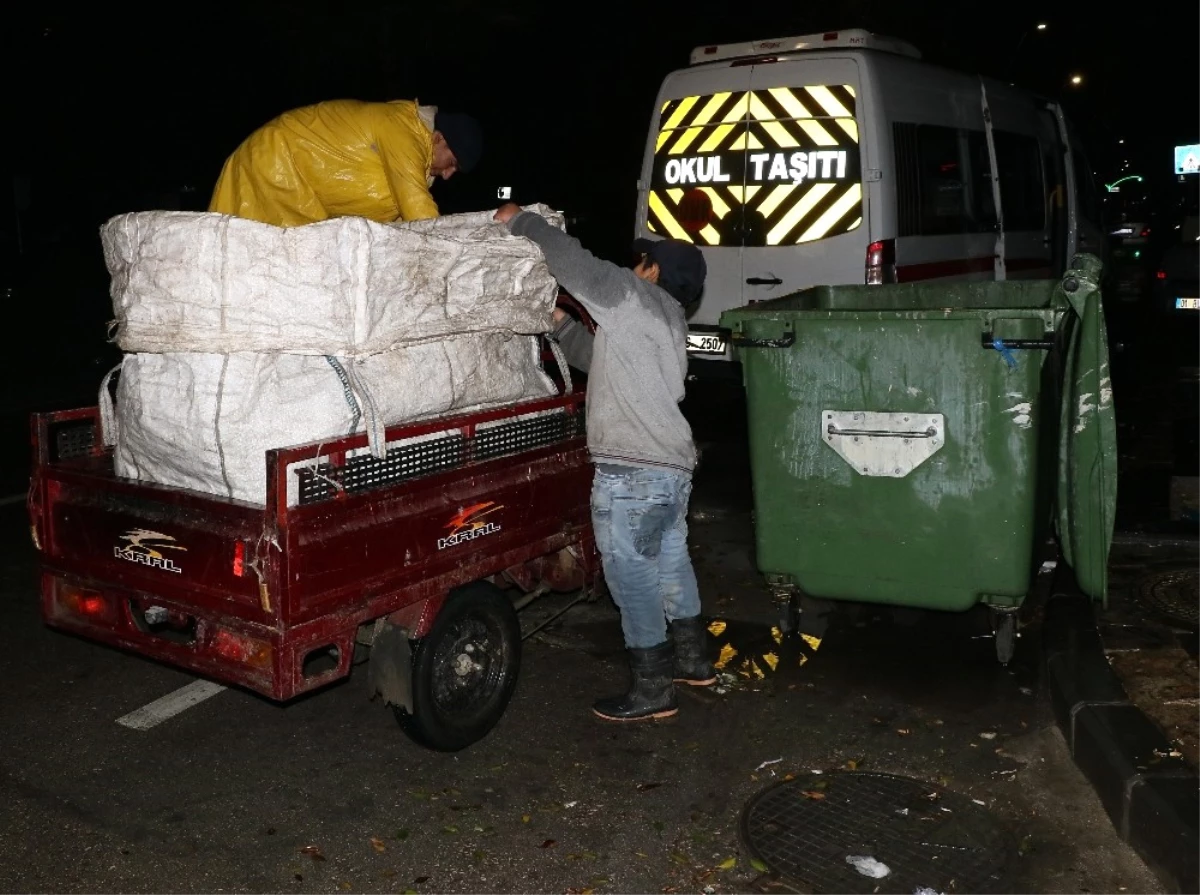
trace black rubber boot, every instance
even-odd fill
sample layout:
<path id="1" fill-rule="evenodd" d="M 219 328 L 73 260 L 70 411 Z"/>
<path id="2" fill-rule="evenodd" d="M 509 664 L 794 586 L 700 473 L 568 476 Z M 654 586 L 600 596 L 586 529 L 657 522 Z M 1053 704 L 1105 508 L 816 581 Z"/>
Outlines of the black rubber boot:
<path id="1" fill-rule="evenodd" d="M 716 671 L 709 657 L 708 634 L 701 618 L 698 616 L 690 618 L 673 620 L 670 624 L 670 631 L 675 650 L 674 681 L 694 686 L 708 686 L 714 684 L 717 679 Z"/>
<path id="2" fill-rule="evenodd" d="M 628 650 L 631 679 L 631 686 L 627 693 L 615 697 L 600 699 L 594 703 L 593 710 L 597 716 L 609 721 L 633 721 L 667 717 L 677 713 L 676 695 L 672 675 L 674 661 L 672 644 L 669 640 L 654 647 Z"/>

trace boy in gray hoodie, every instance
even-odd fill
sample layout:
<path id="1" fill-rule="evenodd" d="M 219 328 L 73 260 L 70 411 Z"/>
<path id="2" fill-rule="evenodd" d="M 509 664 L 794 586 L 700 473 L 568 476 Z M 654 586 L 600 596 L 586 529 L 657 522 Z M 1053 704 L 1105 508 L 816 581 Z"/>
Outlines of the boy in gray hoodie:
<path id="1" fill-rule="evenodd" d="M 631 670 L 631 685 L 625 694 L 597 700 L 592 711 L 605 720 L 627 721 L 670 716 L 677 712 L 674 682 L 705 686 L 716 682 L 715 670 L 707 657 L 707 634 L 701 618 L 698 588 L 687 545 L 687 513 L 696 454 L 690 428 L 680 409 L 687 366 L 685 306 L 699 298 L 706 274 L 705 260 L 696 246 L 679 240 L 637 240 L 633 249 L 643 257 L 631 271 L 598 258 L 540 216 L 509 203 L 494 214 L 515 235 L 530 239 L 542 249 L 552 276 L 587 310 L 597 325 L 595 336 L 559 308 L 555 312 L 555 337 L 571 365 L 587 373 L 587 423 L 589 452 L 596 467 L 592 496 L 592 522 L 608 588 L 618 606 Z"/>

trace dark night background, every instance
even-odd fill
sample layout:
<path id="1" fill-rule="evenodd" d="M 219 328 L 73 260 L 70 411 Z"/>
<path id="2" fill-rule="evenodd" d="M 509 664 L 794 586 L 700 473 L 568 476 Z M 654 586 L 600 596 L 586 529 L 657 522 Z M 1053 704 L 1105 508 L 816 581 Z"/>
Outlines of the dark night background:
<path id="1" fill-rule="evenodd" d="M 7 143 L 13 180 L 2 216 L 10 310 L 21 305 L 47 342 L 102 354 L 109 306 L 96 228 L 112 214 L 147 208 L 203 209 L 224 159 L 254 128 L 288 108 L 331 98 L 410 98 L 477 115 L 487 127 L 487 155 L 477 171 L 434 187 L 445 213 L 493 207 L 498 185 L 513 185 L 518 202 L 544 201 L 573 217 L 572 231 L 602 256 L 621 257 L 632 235 L 636 178 L 658 82 L 698 45 L 858 27 L 911 40 L 929 61 L 1003 77 L 1063 99 L 1086 140 L 1100 183 L 1125 173 L 1143 173 L 1151 190 L 1171 187 L 1171 146 L 1198 139 L 1198 4 L 1150 1 L 1104 9 L 1094 3 L 903 3 L 862 0 L 825 4 L 667 2 L 576 6 L 533 0 L 449 0 L 419 5 L 371 0 L 347 3 L 246 1 L 237 4 L 34 6 L 8 16 Z M 1082 87 L 1068 86 L 1072 73 L 1083 74 Z"/>

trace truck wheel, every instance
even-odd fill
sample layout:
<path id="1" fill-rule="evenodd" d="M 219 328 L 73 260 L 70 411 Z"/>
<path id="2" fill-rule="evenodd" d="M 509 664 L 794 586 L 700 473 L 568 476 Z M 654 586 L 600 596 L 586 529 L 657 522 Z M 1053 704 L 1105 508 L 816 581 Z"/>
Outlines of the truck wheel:
<path id="1" fill-rule="evenodd" d="M 495 585 L 480 580 L 455 591 L 446 600 L 426 637 L 412 643 L 412 711 L 396 705 L 394 714 L 404 731 L 417 742 L 440 751 L 459 751 L 484 737 L 500 719 L 514 690 L 520 666 L 521 640 L 519 621 L 508 597 Z"/>

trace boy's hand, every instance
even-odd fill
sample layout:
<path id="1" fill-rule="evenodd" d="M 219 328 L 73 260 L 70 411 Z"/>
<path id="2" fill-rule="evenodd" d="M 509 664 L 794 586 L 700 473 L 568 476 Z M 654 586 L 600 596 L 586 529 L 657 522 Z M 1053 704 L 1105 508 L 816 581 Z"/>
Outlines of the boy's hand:
<path id="1" fill-rule="evenodd" d="M 500 207 L 494 215 L 494 220 L 506 224 L 514 216 L 522 211 L 521 207 L 515 203 L 510 202 Z"/>

